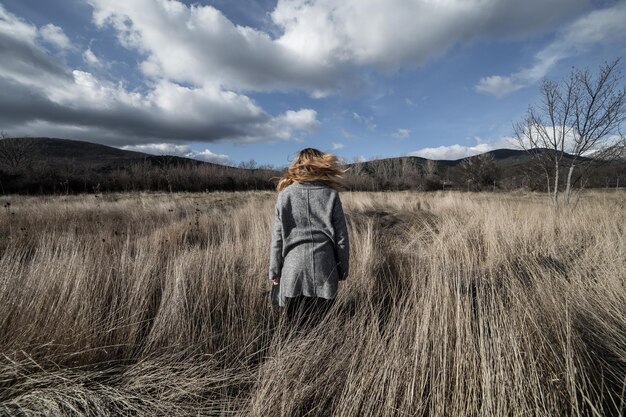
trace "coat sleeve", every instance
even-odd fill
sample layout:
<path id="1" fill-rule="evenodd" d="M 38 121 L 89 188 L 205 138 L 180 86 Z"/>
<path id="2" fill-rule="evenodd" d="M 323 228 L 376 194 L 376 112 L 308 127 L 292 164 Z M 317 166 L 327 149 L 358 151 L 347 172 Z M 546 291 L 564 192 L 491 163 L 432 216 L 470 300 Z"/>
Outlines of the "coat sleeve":
<path id="1" fill-rule="evenodd" d="M 347 227 L 345 217 L 339 196 L 338 194 L 333 207 L 332 222 L 335 233 L 335 251 L 337 256 L 339 280 L 344 280 L 348 277 L 349 271 L 349 240 Z"/>
<path id="2" fill-rule="evenodd" d="M 279 200 L 277 200 L 274 212 L 274 217 L 271 237 L 270 252 L 270 256 L 269 279 L 273 279 L 275 277 L 280 277 L 283 262 L 282 255 L 283 242 L 282 233 L 282 225 L 280 217 L 279 204 Z"/>

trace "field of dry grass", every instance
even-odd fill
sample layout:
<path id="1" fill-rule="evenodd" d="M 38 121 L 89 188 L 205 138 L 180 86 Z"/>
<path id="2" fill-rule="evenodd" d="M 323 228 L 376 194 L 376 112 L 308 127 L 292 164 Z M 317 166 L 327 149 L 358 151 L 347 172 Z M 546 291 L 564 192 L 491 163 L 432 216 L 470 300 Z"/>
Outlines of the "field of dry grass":
<path id="1" fill-rule="evenodd" d="M 275 194 L 268 192 L 196 194 L 128 194 L 0 198 L 0 415 L 28 416 L 187 415 L 291 416 L 557 416 L 620 415 L 625 411 L 626 356 L 626 193 L 586 193 L 575 210 L 554 211 L 542 195 L 441 193 L 342 193 L 351 239 L 351 273 L 325 321 L 308 332 L 293 332 L 270 306 L 267 296 L 270 228 Z"/>

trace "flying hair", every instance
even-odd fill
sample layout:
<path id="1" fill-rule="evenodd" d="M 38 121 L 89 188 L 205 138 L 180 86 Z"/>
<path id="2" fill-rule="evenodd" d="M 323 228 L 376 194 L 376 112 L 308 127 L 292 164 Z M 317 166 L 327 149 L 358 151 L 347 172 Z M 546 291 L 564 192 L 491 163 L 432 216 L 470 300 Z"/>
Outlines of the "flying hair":
<path id="1" fill-rule="evenodd" d="M 296 182 L 321 182 L 335 189 L 339 188 L 339 184 L 338 180 L 342 177 L 345 171 L 339 168 L 337 157 L 329 153 L 325 153 L 313 148 L 305 148 L 299 152 L 292 164 L 288 167 L 277 185 L 277 191 L 281 191 L 288 186 Z"/>

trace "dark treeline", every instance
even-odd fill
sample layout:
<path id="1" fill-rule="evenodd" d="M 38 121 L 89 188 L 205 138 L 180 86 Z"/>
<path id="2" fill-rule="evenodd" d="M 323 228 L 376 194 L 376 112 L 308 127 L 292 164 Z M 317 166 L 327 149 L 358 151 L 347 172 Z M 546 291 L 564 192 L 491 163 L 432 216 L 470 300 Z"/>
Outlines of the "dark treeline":
<path id="1" fill-rule="evenodd" d="M 64 194 L 104 192 L 153 191 L 175 192 L 180 191 L 200 192 L 209 191 L 228 191 L 272 189 L 278 172 L 248 161 L 240 167 L 226 166 L 175 156 L 159 156 L 130 151 L 90 142 L 49 138 L 11 138 L 4 135 L 0 140 L 0 194 L 41 194 L 60 193 Z"/>
<path id="2" fill-rule="evenodd" d="M 278 172 L 265 169 L 243 169 L 210 164 L 178 164 L 162 166 L 155 166 L 152 162 L 146 161 L 131 164 L 122 168 L 103 168 L 95 170 L 75 165 L 69 165 L 60 170 L 58 166 L 49 166 L 45 164 L 34 164 L 25 168 L 0 169 L 0 191 L 4 194 L 57 194 L 142 191 L 164 191 L 168 192 L 185 191 L 191 192 L 257 190 L 273 189 Z"/>
<path id="3" fill-rule="evenodd" d="M 5 138 L 0 141 L 0 194 L 62 194 L 139 191 L 194 192 L 216 191 L 273 190 L 282 173 L 280 169 L 257 165 L 253 160 L 243 163 L 238 167 L 220 165 L 172 156 L 157 156 L 127 151 L 87 142 L 42 138 Z M 512 150 L 499 150 L 455 161 L 436 161 L 415 157 L 401 157 L 346 164 L 347 171 L 343 182 L 346 189 L 354 191 L 386 191 L 407 190 L 426 191 L 443 190 L 490 191 L 523 189 L 533 191 L 546 191 L 554 184 L 552 167 L 545 164 L 549 159 L 536 158 L 525 152 Z M 587 159 L 581 159 L 573 177 L 573 186 L 580 188 L 613 188 L 626 186 L 626 162 L 622 159 L 600 163 Z M 559 188 L 565 186 L 566 164 L 562 164 Z M 537 155 L 551 155 L 542 150 Z"/>
<path id="4" fill-rule="evenodd" d="M 282 172 L 268 169 L 248 169 L 228 167 L 212 164 L 180 164 L 156 166 L 152 162 L 144 161 L 120 168 L 106 168 L 94 169 L 69 164 L 64 167 L 33 164 L 28 167 L 0 168 L 0 193 L 5 194 L 63 194 L 140 191 L 191 192 L 220 191 L 273 190 Z M 504 191 L 519 189 L 534 191 L 547 191 L 548 177 L 541 167 L 530 164 L 523 169 L 519 167 L 499 167 L 495 163 L 459 164 L 452 166 L 430 161 L 424 164 L 411 162 L 407 157 L 349 165 L 343 183 L 348 191 L 396 191 L 400 190 L 433 191 L 437 190 Z M 592 173 L 581 172 L 574 178 L 576 187 L 593 188 L 626 187 L 626 164 L 613 164 L 596 167 Z M 559 176 L 565 181 L 565 171 Z"/>
<path id="5" fill-rule="evenodd" d="M 528 157 L 523 162 L 511 163 L 504 163 L 495 159 L 488 153 L 457 161 L 436 161 L 410 157 L 393 158 L 352 164 L 346 175 L 346 189 L 357 191 L 406 190 L 426 191 L 445 190 L 486 191 L 508 191 L 520 189 L 543 192 L 548 190 L 548 183 L 553 184 L 553 173 L 545 170 L 542 164 Z M 623 159 L 607 163 L 589 163 L 579 169 L 573 177 L 573 185 L 582 188 L 613 188 L 626 187 L 626 163 Z M 561 182 L 558 187 L 565 187 L 566 171 L 565 166 L 560 173 Z"/>

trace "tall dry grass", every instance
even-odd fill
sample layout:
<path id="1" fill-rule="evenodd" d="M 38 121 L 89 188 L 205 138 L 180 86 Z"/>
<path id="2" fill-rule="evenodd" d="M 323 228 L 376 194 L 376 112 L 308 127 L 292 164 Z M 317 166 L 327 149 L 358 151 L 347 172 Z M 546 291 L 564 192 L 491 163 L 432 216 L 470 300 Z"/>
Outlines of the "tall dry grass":
<path id="1" fill-rule="evenodd" d="M 622 193 L 587 193 L 575 210 L 556 213 L 541 195 L 488 194 L 342 193 L 349 226 L 352 255 L 351 274 L 325 321 L 308 332 L 294 332 L 268 304 L 268 249 L 275 194 L 268 192 L 198 194 L 131 194 L 67 197 L 28 197 L 2 198 L 0 224 L 0 416 L 90 415 L 397 416 L 438 416 L 619 415 L 623 413 L 626 366 L 626 196 Z"/>

